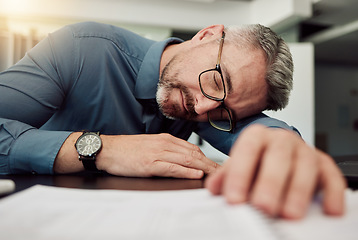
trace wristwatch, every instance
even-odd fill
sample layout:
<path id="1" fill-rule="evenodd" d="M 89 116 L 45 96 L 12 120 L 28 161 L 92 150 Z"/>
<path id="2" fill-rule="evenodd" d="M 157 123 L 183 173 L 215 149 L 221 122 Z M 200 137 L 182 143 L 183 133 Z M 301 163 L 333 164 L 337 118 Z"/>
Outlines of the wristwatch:
<path id="1" fill-rule="evenodd" d="M 79 155 L 79 159 L 83 164 L 85 169 L 91 171 L 98 171 L 98 170 L 95 163 L 96 161 L 96 155 L 101 151 L 102 147 L 102 140 L 101 140 L 99 132 L 95 133 L 96 132 L 83 132 L 83 133 L 77 140 L 75 144 L 75 147 Z"/>

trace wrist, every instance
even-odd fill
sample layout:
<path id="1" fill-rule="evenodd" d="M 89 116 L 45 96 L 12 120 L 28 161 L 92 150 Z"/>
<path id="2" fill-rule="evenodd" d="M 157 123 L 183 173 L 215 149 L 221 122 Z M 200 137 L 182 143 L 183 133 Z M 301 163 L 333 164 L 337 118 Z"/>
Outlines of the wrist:
<path id="1" fill-rule="evenodd" d="M 84 170 L 82 163 L 78 161 L 78 154 L 76 150 L 73 146 L 73 145 L 81 134 L 83 133 L 80 132 L 72 132 L 64 142 L 61 147 L 55 159 L 53 169 L 55 173 L 67 173 L 78 172 Z"/>
<path id="2" fill-rule="evenodd" d="M 123 147 L 126 143 L 125 139 L 126 135 L 101 135 L 103 145 L 101 152 L 97 156 L 96 164 L 98 169 L 106 172 L 111 174 L 123 176 L 125 174 L 124 169 L 126 168 L 122 165 L 124 160 L 120 157 L 126 155 L 123 151 Z"/>
<path id="3" fill-rule="evenodd" d="M 109 162 L 110 158 L 108 157 L 110 153 L 110 149 L 109 144 L 110 146 L 111 138 L 114 136 L 106 135 L 101 135 L 102 145 L 102 150 L 97 154 L 96 161 L 96 166 L 98 170 L 107 172 Z"/>

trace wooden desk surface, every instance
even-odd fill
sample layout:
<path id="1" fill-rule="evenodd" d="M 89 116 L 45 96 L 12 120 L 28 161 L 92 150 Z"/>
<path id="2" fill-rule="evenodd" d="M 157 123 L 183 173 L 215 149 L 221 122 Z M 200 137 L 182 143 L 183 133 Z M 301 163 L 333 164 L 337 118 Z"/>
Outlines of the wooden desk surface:
<path id="1" fill-rule="evenodd" d="M 166 178 L 138 178 L 120 177 L 104 174 L 80 173 L 82 174 L 62 175 L 34 175 L 30 174 L 16 175 L 0 176 L 0 179 L 10 179 L 14 181 L 16 185 L 15 193 L 16 192 L 23 190 L 37 184 L 52 186 L 72 188 L 91 189 L 106 189 L 129 190 L 172 190 L 191 189 L 204 188 L 204 179 L 197 180 Z"/>
<path id="2" fill-rule="evenodd" d="M 79 174 L 61 175 L 35 175 L 29 174 L 0 176 L 0 179 L 10 179 L 14 181 L 16 185 L 16 188 L 14 193 L 25 189 L 37 184 L 43 184 L 41 185 L 86 189 L 106 189 L 129 190 L 172 190 L 191 189 L 204 188 L 204 179 L 197 180 L 166 178 L 134 178 L 113 176 L 108 174 L 80 173 Z M 347 161 L 358 161 L 358 156 L 341 156 L 334 158 L 337 164 Z M 348 187 L 354 189 L 358 189 L 358 177 L 354 177 L 346 176 Z M 8 195 L 2 195 L 0 198 L 6 196 Z"/>
<path id="3" fill-rule="evenodd" d="M 346 155 L 344 156 L 337 156 L 333 157 L 335 161 L 345 177 L 347 181 L 348 186 L 352 189 L 358 189 L 358 156 L 356 155 Z"/>

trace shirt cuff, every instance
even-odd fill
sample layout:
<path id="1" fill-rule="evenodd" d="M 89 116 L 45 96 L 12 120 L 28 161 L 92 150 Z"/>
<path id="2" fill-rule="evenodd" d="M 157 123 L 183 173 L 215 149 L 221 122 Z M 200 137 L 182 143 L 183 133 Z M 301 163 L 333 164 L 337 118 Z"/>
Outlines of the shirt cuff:
<path id="1" fill-rule="evenodd" d="M 25 132 L 15 141 L 11 150 L 10 156 L 10 160 L 9 164 L 11 173 L 22 173 L 29 172 L 43 174 L 53 174 L 53 167 L 54 161 L 60 149 L 64 142 L 67 138 L 72 132 L 57 131 L 49 131 L 34 129 L 32 129 Z"/>

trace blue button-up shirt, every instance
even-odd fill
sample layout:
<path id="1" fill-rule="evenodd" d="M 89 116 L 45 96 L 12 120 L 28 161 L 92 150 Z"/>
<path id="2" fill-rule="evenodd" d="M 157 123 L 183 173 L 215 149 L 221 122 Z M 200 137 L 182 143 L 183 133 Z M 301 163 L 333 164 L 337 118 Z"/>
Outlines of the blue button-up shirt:
<path id="1" fill-rule="evenodd" d="M 207 123 L 200 123 L 182 120 L 169 120 L 162 115 L 155 100 L 157 85 L 159 78 L 159 69 L 161 54 L 167 45 L 183 42 L 179 39 L 172 38 L 159 42 L 152 41 L 121 28 L 97 23 L 81 23 L 65 27 L 51 34 L 32 49 L 15 65 L 0 74 L 0 174 L 7 174 L 27 172 L 53 173 L 53 163 L 60 148 L 67 137 L 74 131 L 86 130 L 99 131 L 103 134 L 152 134 L 166 132 L 183 139 L 188 139 L 192 132 L 196 132 L 215 147 L 227 154 L 242 129 L 252 123 L 261 123 L 270 127 L 292 128 L 284 123 L 261 114 L 246 119 L 238 123 L 234 135 L 216 130 Z"/>

